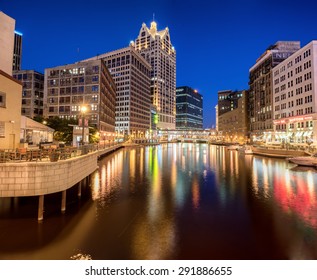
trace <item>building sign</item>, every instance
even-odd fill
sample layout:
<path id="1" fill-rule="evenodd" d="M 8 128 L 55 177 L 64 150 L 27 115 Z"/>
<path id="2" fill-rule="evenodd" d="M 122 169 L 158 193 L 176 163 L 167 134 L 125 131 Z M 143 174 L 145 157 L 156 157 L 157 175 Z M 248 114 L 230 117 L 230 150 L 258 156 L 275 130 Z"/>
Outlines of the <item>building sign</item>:
<path id="1" fill-rule="evenodd" d="M 276 120 L 274 122 L 275 126 L 277 124 L 284 124 L 290 122 L 290 123 L 304 121 L 312 120 L 314 118 L 311 116 L 305 116 L 301 117 L 295 117 L 286 119 Z"/>

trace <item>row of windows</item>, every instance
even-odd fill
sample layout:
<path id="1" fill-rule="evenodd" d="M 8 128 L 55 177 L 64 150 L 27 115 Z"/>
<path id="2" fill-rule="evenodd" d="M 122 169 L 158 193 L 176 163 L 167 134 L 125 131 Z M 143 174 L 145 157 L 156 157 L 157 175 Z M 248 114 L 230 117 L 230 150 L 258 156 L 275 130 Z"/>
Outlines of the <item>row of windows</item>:
<path id="1" fill-rule="evenodd" d="M 297 74 L 301 72 L 302 70 L 302 65 L 301 65 L 295 68 L 295 74 Z"/>
<path id="2" fill-rule="evenodd" d="M 312 74 L 313 73 L 309 72 L 305 74 L 304 75 L 304 79 L 305 81 L 312 78 Z"/>
<path id="3" fill-rule="evenodd" d="M 313 122 L 311 121 L 307 121 L 305 122 L 298 122 L 297 124 L 297 128 L 304 128 L 306 124 L 306 128 L 313 127 Z M 279 124 L 281 125 L 276 125 L 276 129 L 279 130 L 286 130 L 287 128 L 287 124 Z M 294 123 L 290 123 L 292 124 L 289 124 L 289 129 L 293 129 L 295 128 L 295 124 Z"/>
<path id="4" fill-rule="evenodd" d="M 310 60 L 304 63 L 304 70 L 309 68 L 310 66 L 311 68 L 311 60 Z"/>
<path id="5" fill-rule="evenodd" d="M 280 70 L 275 70 L 274 73 L 274 77 L 278 75 L 285 70 L 285 66 L 282 66 Z M 311 60 L 310 60 L 304 63 L 304 70 L 310 67 L 311 67 Z M 295 68 L 295 74 L 297 74 L 301 72 L 302 70 L 302 65 L 301 65 Z M 299 57 L 295 58 L 295 63 L 297 63 L 301 61 L 301 54 Z M 292 67 L 293 64 L 291 60 L 287 65 L 287 68 Z M 289 71 L 291 72 L 288 72 L 288 78 L 292 77 L 293 75 L 293 71 Z M 281 82 L 282 81 L 285 79 L 285 75 L 284 74 L 281 78 Z M 308 50 L 309 55 L 306 55 L 306 57 L 310 55 L 310 50 Z M 276 82 L 276 84 L 278 83 L 278 79 L 274 81 Z M 305 52 L 304 54 L 304 59 L 305 57 Z"/>
<path id="6" fill-rule="evenodd" d="M 309 103 L 313 101 L 312 96 L 312 95 L 308 96 L 304 97 L 306 98 L 302 98 L 296 99 L 296 106 L 302 105 L 304 103 L 302 102 Z M 281 110 L 286 109 L 286 104 L 288 103 L 284 103 L 280 105 L 276 105 L 275 107 L 275 111 L 279 111 L 281 108 Z M 294 106 L 294 101 L 289 101 L 288 104 L 288 108 L 290 108 Z"/>
<path id="7" fill-rule="evenodd" d="M 304 55 L 304 59 L 305 58 L 311 55 L 311 50 L 309 49 L 306 51 L 305 51 L 303 55 Z"/>
<path id="8" fill-rule="evenodd" d="M 299 57 L 298 55 L 295 59 L 295 64 L 301 61 L 302 58 L 300 54 Z"/>

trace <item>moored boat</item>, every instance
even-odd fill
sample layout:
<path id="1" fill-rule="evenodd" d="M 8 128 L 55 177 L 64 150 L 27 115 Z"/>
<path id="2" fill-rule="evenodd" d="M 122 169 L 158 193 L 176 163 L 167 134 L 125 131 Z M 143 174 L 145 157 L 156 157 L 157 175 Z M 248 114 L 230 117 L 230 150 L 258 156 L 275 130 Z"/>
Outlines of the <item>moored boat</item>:
<path id="1" fill-rule="evenodd" d="M 241 147 L 242 146 L 236 145 L 231 145 L 226 148 L 229 150 L 239 150 Z"/>
<path id="2" fill-rule="evenodd" d="M 239 152 L 246 155 L 252 155 L 253 153 L 252 146 L 248 145 L 244 145 L 240 150 L 239 148 Z"/>
<path id="3" fill-rule="evenodd" d="M 315 155 L 308 156 L 304 156 L 288 158 L 288 161 L 297 165 L 302 166 L 313 167 L 317 167 L 317 154 L 313 154 Z"/>

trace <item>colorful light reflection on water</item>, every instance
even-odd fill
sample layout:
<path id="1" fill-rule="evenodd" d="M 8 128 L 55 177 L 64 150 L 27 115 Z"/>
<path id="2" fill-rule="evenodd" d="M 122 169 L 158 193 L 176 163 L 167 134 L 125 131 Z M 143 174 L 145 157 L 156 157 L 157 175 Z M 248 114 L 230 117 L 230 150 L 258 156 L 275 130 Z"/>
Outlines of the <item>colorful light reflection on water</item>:
<path id="1" fill-rule="evenodd" d="M 99 169 L 94 173 L 90 188 L 90 197 L 87 202 L 79 206 L 67 205 L 66 217 L 58 213 L 46 218 L 42 224 L 33 221 L 35 217 L 10 219 L 5 218 L 8 213 L 24 206 L 16 202 L 12 203 L 6 200 L 0 206 L 2 238 L 0 242 L 0 258 L 11 259 L 66 259 L 83 254 L 95 259 L 317 259 L 317 170 L 296 168 L 285 160 L 242 155 L 235 151 L 229 151 L 224 147 L 201 144 L 178 143 L 155 146 L 126 148 L 104 158 L 99 164 Z M 16 234 L 15 228 L 24 228 L 24 236 Z"/>

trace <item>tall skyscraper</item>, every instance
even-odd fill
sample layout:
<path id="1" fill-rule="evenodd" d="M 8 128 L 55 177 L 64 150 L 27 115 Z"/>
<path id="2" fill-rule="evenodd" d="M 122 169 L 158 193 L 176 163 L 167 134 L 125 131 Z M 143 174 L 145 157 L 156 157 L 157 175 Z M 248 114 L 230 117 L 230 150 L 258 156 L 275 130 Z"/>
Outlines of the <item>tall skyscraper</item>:
<path id="1" fill-rule="evenodd" d="M 191 88 L 187 86 L 183 86 L 176 89 L 176 129 L 203 129 L 203 97 L 198 91 Z"/>
<path id="2" fill-rule="evenodd" d="M 15 24 L 15 20 L 7 15 L 0 11 L 0 69 L 7 73 L 7 74 L 12 75 L 12 67 L 14 44 L 14 36 Z"/>
<path id="3" fill-rule="evenodd" d="M 13 61 L 12 71 L 17 71 L 21 70 L 22 51 L 22 33 L 15 31 L 14 34 L 14 44 Z"/>
<path id="4" fill-rule="evenodd" d="M 13 71 L 13 77 L 18 80 L 23 84 L 22 99 L 22 103 L 21 114 L 30 118 L 33 118 L 37 116 L 43 116 L 43 107 L 44 85 L 44 74 L 37 72 L 33 70 L 21 70 L 19 71 Z"/>
<path id="5" fill-rule="evenodd" d="M 300 42 L 296 41 L 279 41 L 268 48 L 257 60 L 255 64 L 249 69 L 249 112 L 251 137 L 252 141 L 267 141 L 265 138 L 264 132 L 273 132 L 273 113 L 272 74 L 272 69 L 295 52 L 300 49 Z"/>
<path id="6" fill-rule="evenodd" d="M 135 41 L 135 48 L 150 64 L 152 68 L 151 75 L 151 103 L 156 106 L 157 110 L 158 118 L 157 128 L 166 129 L 175 129 L 176 103 L 176 52 L 171 42 L 170 37 L 169 30 L 166 26 L 165 30 L 158 31 L 156 22 L 153 21 L 149 29 L 144 22 L 139 33 L 139 35 Z"/>
<path id="7" fill-rule="evenodd" d="M 125 48 L 102 54 L 83 61 L 88 61 L 92 59 L 102 59 L 107 67 L 116 85 L 116 106 L 115 129 L 118 134 L 123 135 L 128 135 L 135 138 L 144 138 L 148 132 L 149 134 L 150 124 L 150 107 L 151 103 L 150 96 L 150 76 L 151 66 L 135 49 L 132 43 L 130 46 Z"/>

